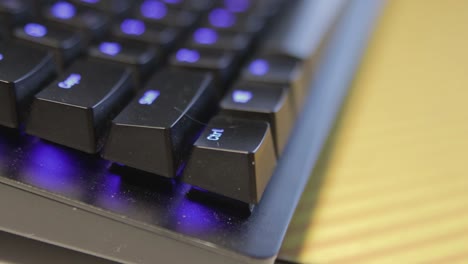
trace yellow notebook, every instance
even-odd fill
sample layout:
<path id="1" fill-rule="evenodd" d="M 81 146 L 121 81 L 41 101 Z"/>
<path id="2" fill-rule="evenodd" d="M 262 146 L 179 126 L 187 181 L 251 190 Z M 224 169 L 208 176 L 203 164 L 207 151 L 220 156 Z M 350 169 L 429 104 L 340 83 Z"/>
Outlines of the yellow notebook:
<path id="1" fill-rule="evenodd" d="M 320 189 L 312 179 L 305 193 L 294 218 L 280 254 L 281 258 L 302 263 L 468 263 L 468 0 L 389 0 L 379 23 L 353 87 L 333 140 L 328 159 L 321 164 L 314 177 L 324 177 Z"/>

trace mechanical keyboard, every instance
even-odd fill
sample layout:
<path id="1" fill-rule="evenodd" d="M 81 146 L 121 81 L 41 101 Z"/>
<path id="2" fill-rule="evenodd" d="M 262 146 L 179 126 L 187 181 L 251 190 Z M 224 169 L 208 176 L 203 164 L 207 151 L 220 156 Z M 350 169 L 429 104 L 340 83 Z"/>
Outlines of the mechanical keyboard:
<path id="1" fill-rule="evenodd" d="M 182 262 L 189 259 L 196 263 L 268 263 L 274 261 L 292 213 L 315 160 L 333 123 L 379 5 L 379 1 L 307 0 L 284 1 L 280 0 L 82 0 L 58 1 L 0 0 L 0 210 L 0 229 L 9 232 L 123 263 Z M 334 72 L 336 82 L 326 84 Z M 308 148 L 303 141 L 312 143 Z"/>

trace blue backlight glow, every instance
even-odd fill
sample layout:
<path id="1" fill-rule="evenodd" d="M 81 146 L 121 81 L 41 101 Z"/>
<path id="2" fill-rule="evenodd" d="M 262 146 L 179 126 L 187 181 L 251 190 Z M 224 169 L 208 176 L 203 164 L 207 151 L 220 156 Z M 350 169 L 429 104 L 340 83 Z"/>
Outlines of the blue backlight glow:
<path id="1" fill-rule="evenodd" d="M 253 94 L 251 91 L 241 90 L 234 90 L 232 94 L 232 100 L 237 103 L 241 103 L 244 104 L 248 102 L 253 98 Z"/>
<path id="2" fill-rule="evenodd" d="M 250 0 L 224 0 L 224 4 L 225 6 L 229 11 L 238 13 L 240 12 L 244 12 L 248 10 L 250 6 Z"/>
<path id="3" fill-rule="evenodd" d="M 125 19 L 121 24 L 121 31 L 126 34 L 129 35 L 141 35 L 145 32 L 146 28 L 145 24 L 143 21 L 135 19 Z"/>
<path id="4" fill-rule="evenodd" d="M 97 3 L 101 0 L 80 0 L 83 2 L 93 4 Z"/>
<path id="5" fill-rule="evenodd" d="M 200 28 L 196 30 L 193 35 L 194 39 L 197 43 L 209 45 L 216 43 L 217 39 L 218 39 L 218 35 L 216 31 L 212 29 L 208 28 Z"/>
<path id="6" fill-rule="evenodd" d="M 102 42 L 99 47 L 99 50 L 103 53 L 107 55 L 114 56 L 121 52 L 121 45 L 117 43 L 113 42 Z"/>
<path id="7" fill-rule="evenodd" d="M 3 60 L 4 57 L 3 54 L 0 53 L 0 61 Z"/>
<path id="8" fill-rule="evenodd" d="M 58 84 L 59 87 L 63 89 L 70 89 L 74 86 L 80 83 L 81 77 L 81 75 L 79 74 L 72 73 L 63 81 L 59 83 Z"/>
<path id="9" fill-rule="evenodd" d="M 34 23 L 29 23 L 24 26 L 24 32 L 28 35 L 34 37 L 40 38 L 44 37 L 47 33 L 47 28 L 44 26 L 40 24 Z"/>
<path id="10" fill-rule="evenodd" d="M 28 156 L 23 162 L 21 169 L 22 180 L 29 184 L 42 188 L 46 190 L 61 194 L 65 194 L 73 199 L 81 198 L 84 193 L 83 187 L 78 182 L 83 172 L 81 166 L 77 166 L 82 162 L 74 152 L 61 147 L 40 140 L 29 143 Z"/>
<path id="11" fill-rule="evenodd" d="M 266 60 L 262 59 L 257 59 L 253 61 L 252 61 L 249 66 L 249 71 L 254 75 L 261 76 L 266 74 L 269 70 L 269 64 Z"/>
<path id="12" fill-rule="evenodd" d="M 153 104 L 154 101 L 159 97 L 160 93 L 158 90 L 149 90 L 144 93 L 144 94 L 139 100 L 139 104 L 144 105 L 149 105 Z"/>
<path id="13" fill-rule="evenodd" d="M 219 8 L 215 8 L 217 9 L 212 10 L 209 15 L 209 20 L 211 24 L 212 25 L 216 27 L 223 28 L 227 28 L 231 27 L 235 24 L 236 20 L 236 16 L 230 12 L 224 9 Z"/>
<path id="14" fill-rule="evenodd" d="M 75 7 L 71 4 L 66 2 L 57 2 L 51 7 L 51 11 L 52 15 L 60 19 L 62 19 L 66 20 L 71 18 L 75 16 L 76 12 L 76 11 Z"/>
<path id="15" fill-rule="evenodd" d="M 161 19 L 166 16 L 167 12 L 167 9 L 164 3 L 159 2 L 154 0 L 146 0 L 141 4 L 140 9 L 141 14 L 145 17 L 151 19 Z"/>
<path id="16" fill-rule="evenodd" d="M 177 60 L 181 62 L 186 62 L 193 63 L 197 62 L 200 58 L 200 55 L 198 51 L 194 50 L 186 49 L 187 48 L 182 48 L 177 51 L 176 56 Z"/>

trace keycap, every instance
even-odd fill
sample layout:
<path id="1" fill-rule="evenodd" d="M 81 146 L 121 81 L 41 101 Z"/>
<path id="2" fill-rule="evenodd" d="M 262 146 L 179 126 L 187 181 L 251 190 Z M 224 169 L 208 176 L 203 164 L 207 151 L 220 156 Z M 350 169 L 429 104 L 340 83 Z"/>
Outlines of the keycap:
<path id="1" fill-rule="evenodd" d="M 100 11 L 108 13 L 112 15 L 121 15 L 127 12 L 128 12 L 131 7 L 132 0 L 69 0 L 76 4 L 87 7 L 93 8 Z"/>
<path id="2" fill-rule="evenodd" d="M 113 121 L 109 136 L 103 154 L 103 158 L 135 168 L 167 177 L 175 177 L 178 172 L 178 168 L 182 166 L 182 161 L 202 128 L 202 124 L 207 121 L 214 110 L 218 97 L 213 85 L 213 74 L 176 69 L 166 69 L 153 76 L 145 87 L 135 98 Z"/>
<path id="3" fill-rule="evenodd" d="M 254 56 L 246 65 L 242 71 L 241 80 L 245 81 L 287 86 L 290 87 L 292 95 L 294 99 L 294 107 L 298 113 L 302 106 L 308 91 L 307 85 L 309 80 L 310 70 L 304 67 L 303 63 L 296 59 L 286 57 L 274 56 Z"/>
<path id="4" fill-rule="evenodd" d="M 54 74 L 55 67 L 52 53 L 43 50 L 39 50 L 24 44 L 16 42 L 9 42 L 7 43 L 0 43 L 0 125 L 13 128 L 17 128 L 22 120 L 35 93 L 44 87 L 45 82 Z"/>
<path id="5" fill-rule="evenodd" d="M 274 29 L 267 34 L 260 48 L 263 55 L 275 55 L 293 58 L 303 61 L 313 61 L 319 53 L 320 48 L 327 42 L 327 37 L 334 27 L 332 26 L 342 10 L 344 6 L 341 1 L 319 1 L 301 0 L 290 6 L 290 7 L 280 19 Z M 263 0 L 268 6 L 268 0 Z M 228 0 L 232 2 L 239 0 Z M 285 4 L 290 3 L 287 0 Z"/>
<path id="6" fill-rule="evenodd" d="M 158 0 L 162 2 L 163 2 L 172 7 L 200 12 L 208 10 L 212 5 L 213 7 L 214 1 L 212 0 Z"/>
<path id="7" fill-rule="evenodd" d="M 123 108 L 125 103 L 129 100 L 132 92 L 130 71 L 122 67 L 95 61 L 80 60 L 71 65 L 65 72 L 38 94 L 36 95 L 31 109 L 31 113 L 26 128 L 26 132 L 44 139 L 89 153 L 96 153 L 103 143 L 99 141 L 105 127 L 109 124 L 111 119 Z"/>
<path id="8" fill-rule="evenodd" d="M 265 122 L 231 118 L 232 117 L 217 116 L 210 121 L 195 144 L 182 179 L 186 183 L 226 197 L 250 204 L 255 204 L 259 202 L 266 186 L 273 173 L 276 163 L 276 157 L 269 125 Z"/>
<path id="9" fill-rule="evenodd" d="M 1 17 L 5 18 L 5 22 L 9 24 L 10 26 L 21 21 L 25 19 L 32 14 L 31 9 L 32 6 L 30 2 L 26 0 L 3 0 L 1 1 L 0 2 L 0 17 Z"/>
<path id="10" fill-rule="evenodd" d="M 160 57 L 160 51 L 157 49 L 148 45 L 136 42 L 126 41 L 117 41 L 111 39 L 99 42 L 91 46 L 88 51 L 89 56 L 106 61 L 118 64 L 127 67 L 131 69 L 135 78 L 136 83 L 139 84 L 150 72 L 154 70 L 155 66 L 158 62 Z"/>
<path id="11" fill-rule="evenodd" d="M 278 85 L 239 82 L 232 87 L 227 93 L 221 103 L 222 114 L 241 118 L 263 120 L 270 124 L 275 145 L 278 156 L 281 154 L 288 140 L 296 116 L 287 87 Z"/>
<path id="12" fill-rule="evenodd" d="M 276 0 L 220 0 L 218 6 L 231 12 L 239 14 L 247 14 L 262 17 L 271 17 L 277 14 L 281 7 L 281 4 L 286 1 Z"/>
<path id="13" fill-rule="evenodd" d="M 159 46 L 164 48 L 168 48 L 173 45 L 176 40 L 179 36 L 180 31 L 176 28 L 166 27 L 153 23 L 149 23 L 139 19 L 127 18 L 122 20 L 118 23 L 113 26 L 112 30 L 112 34 L 116 37 L 124 40 L 137 41 L 148 44 Z"/>
<path id="14" fill-rule="evenodd" d="M 182 9 L 172 8 L 162 1 L 154 0 L 144 0 L 139 5 L 135 12 L 136 17 L 145 21 L 150 22 L 159 23 L 165 26 L 176 27 L 188 27 L 195 23 L 198 16 L 199 15 L 195 13 L 187 10 Z"/>
<path id="15" fill-rule="evenodd" d="M 9 38 L 9 32 L 10 26 L 9 28 L 7 20 L 3 17 L 0 16 L 0 41 L 4 40 L 8 38 Z"/>
<path id="16" fill-rule="evenodd" d="M 259 32 L 263 27 L 265 23 L 265 20 L 259 17 L 251 15 L 239 15 L 222 8 L 216 8 L 211 10 L 207 16 L 202 23 L 202 27 L 212 27 L 220 31 L 229 31 L 243 33 L 250 33 L 254 34 Z"/>
<path id="17" fill-rule="evenodd" d="M 54 22 L 59 25 L 77 30 L 86 38 L 86 42 L 88 42 L 93 38 L 99 38 L 105 31 L 109 25 L 110 22 L 109 17 L 101 13 L 88 8 L 79 8 L 74 4 L 64 1 L 57 1 L 52 4 L 43 10 L 43 16 L 49 21 Z"/>
<path id="18" fill-rule="evenodd" d="M 199 48 L 216 50 L 241 52 L 245 52 L 249 46 L 252 38 L 251 35 L 238 33 L 219 31 L 211 28 L 201 27 L 195 30 L 191 35 L 189 39 L 186 41 L 185 45 L 194 48 Z"/>
<path id="19" fill-rule="evenodd" d="M 206 70 L 213 72 L 216 76 L 217 81 L 225 81 L 231 74 L 233 70 L 236 66 L 238 61 L 238 57 L 234 53 L 230 52 L 223 51 L 209 50 L 202 50 L 190 48 L 182 47 L 175 52 L 170 58 L 170 62 L 169 62 L 172 66 L 197 70 L 208 71 Z"/>
<path id="20" fill-rule="evenodd" d="M 58 65 L 63 66 L 67 64 L 72 59 L 76 57 L 82 48 L 82 40 L 79 34 L 76 32 L 41 23 L 32 22 L 16 28 L 14 34 L 16 38 L 32 43 L 37 44 L 43 47 L 51 49 L 54 53 L 56 57 Z"/>

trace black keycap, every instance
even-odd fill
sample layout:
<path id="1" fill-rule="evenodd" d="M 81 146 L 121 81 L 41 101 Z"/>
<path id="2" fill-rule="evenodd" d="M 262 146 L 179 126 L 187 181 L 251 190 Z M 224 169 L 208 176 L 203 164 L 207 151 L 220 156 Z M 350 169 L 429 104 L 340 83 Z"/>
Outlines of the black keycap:
<path id="1" fill-rule="evenodd" d="M 277 84 L 290 87 L 294 101 L 294 106 L 297 112 L 301 109 L 308 90 L 307 84 L 308 82 L 308 75 L 310 75 L 310 71 L 303 68 L 303 63 L 295 59 L 291 58 L 275 56 L 259 56 L 254 58 L 245 65 L 247 66 L 243 69 L 241 78 L 243 81 L 256 82 L 270 84 Z"/>
<path id="2" fill-rule="evenodd" d="M 128 12 L 131 7 L 132 0 L 69 0 L 76 4 L 87 7 L 93 8 L 100 11 L 108 13 L 114 15 L 121 15 L 127 12 Z"/>
<path id="3" fill-rule="evenodd" d="M 34 94 L 44 87 L 44 84 L 54 73 L 55 68 L 52 53 L 41 50 L 37 50 L 25 44 L 14 42 L 4 44 L 0 44 L 0 125 L 17 128 L 22 118 L 27 111 Z"/>
<path id="4" fill-rule="evenodd" d="M 180 32 L 178 29 L 163 26 L 153 23 L 149 23 L 142 20 L 131 18 L 121 20 L 118 24 L 114 25 L 112 29 L 112 34 L 116 37 L 126 40 L 131 40 L 163 47 L 164 48 L 169 48 L 176 40 Z"/>
<path id="5" fill-rule="evenodd" d="M 129 71 L 122 67 L 94 61 L 77 61 L 68 70 L 36 96 L 32 106 L 30 117 L 26 129 L 27 133 L 43 138 L 56 143 L 90 153 L 97 152 L 101 144 L 98 140 L 105 127 L 116 114 L 121 110 L 131 94 L 131 76 Z"/>
<path id="6" fill-rule="evenodd" d="M 5 18 L 0 16 L 0 41 L 7 39 L 9 36 L 9 31 L 10 27 L 9 27 L 7 22 Z"/>
<path id="7" fill-rule="evenodd" d="M 281 7 L 282 2 L 286 2 L 281 0 L 221 0 L 218 6 L 231 12 L 239 14 L 246 14 L 258 16 L 263 17 L 271 17 L 277 14 Z"/>
<path id="8" fill-rule="evenodd" d="M 220 31 L 228 31 L 244 33 L 250 33 L 254 34 L 259 32 L 263 27 L 265 23 L 265 20 L 259 17 L 251 15 L 240 15 L 221 8 L 212 9 L 202 23 L 202 27 L 212 27 Z"/>
<path id="9" fill-rule="evenodd" d="M 202 27 L 196 29 L 184 45 L 195 48 L 200 48 L 216 50 L 243 52 L 249 47 L 252 37 L 251 35 L 238 33 L 220 31 L 210 28 Z"/>
<path id="10" fill-rule="evenodd" d="M 212 82 L 213 78 L 211 74 L 177 69 L 167 69 L 154 76 L 137 96 L 113 121 L 109 137 L 103 154 L 104 158 L 142 170 L 168 177 L 176 176 L 182 161 L 202 128 L 201 123 L 207 121 L 212 113 L 218 99 Z"/>
<path id="11" fill-rule="evenodd" d="M 223 81 L 232 73 L 233 69 L 237 63 L 237 58 L 234 53 L 230 52 L 212 50 L 202 50 L 186 48 L 180 48 L 171 56 L 170 60 L 170 64 L 177 67 L 187 68 L 191 69 L 207 71 L 212 71 L 216 76 L 218 80 Z"/>
<path id="12" fill-rule="evenodd" d="M 54 26 L 31 22 L 15 29 L 14 34 L 16 38 L 48 48 L 54 51 L 57 61 L 60 66 L 66 65 L 70 60 L 78 55 L 82 47 L 82 40 L 79 34 L 73 31 L 67 30 Z"/>
<path id="13" fill-rule="evenodd" d="M 0 16 L 6 20 L 4 22 L 9 24 L 10 26 L 14 24 L 24 20 L 32 14 L 32 6 L 30 1 L 24 0 L 2 0 L 0 3 Z"/>
<path id="14" fill-rule="evenodd" d="M 76 30 L 79 30 L 88 42 L 93 38 L 97 38 L 104 33 L 110 22 L 108 16 L 90 9 L 78 8 L 73 4 L 65 1 L 58 1 L 44 9 L 43 16 L 49 21 L 54 22 L 58 25 L 62 25 L 65 27 L 71 27 Z"/>
<path id="15" fill-rule="evenodd" d="M 189 10 L 198 12 L 207 10 L 213 6 L 214 2 L 213 0 L 158 0 L 163 2 L 172 7 Z"/>
<path id="16" fill-rule="evenodd" d="M 135 11 L 135 15 L 140 19 L 150 22 L 157 23 L 161 24 L 165 26 L 176 27 L 188 27 L 192 25 L 196 21 L 198 14 L 182 9 L 172 8 L 166 4 L 162 1 L 152 0 L 145 0 L 140 3 L 138 7 Z"/>
<path id="17" fill-rule="evenodd" d="M 276 165 L 276 157 L 269 126 L 267 122 L 236 119 L 228 117 L 219 116 L 211 120 L 195 144 L 182 180 L 187 183 L 224 196 L 250 204 L 255 204 L 259 202 Z"/>
<path id="18" fill-rule="evenodd" d="M 160 52 L 155 48 L 148 45 L 136 42 L 124 41 L 116 41 L 111 40 L 107 41 L 103 41 L 91 46 L 88 51 L 90 56 L 94 58 L 101 59 L 105 61 L 116 63 L 131 68 L 137 84 L 141 82 L 143 78 L 149 74 L 154 68 L 160 56 Z"/>
<path id="19" fill-rule="evenodd" d="M 281 154 L 286 144 L 295 119 L 295 111 L 292 105 L 289 95 L 289 90 L 283 86 L 240 82 L 234 85 L 228 92 L 221 102 L 222 114 L 249 119 L 257 119 L 269 122 L 272 129 L 272 133 L 274 140 L 278 156 Z"/>

